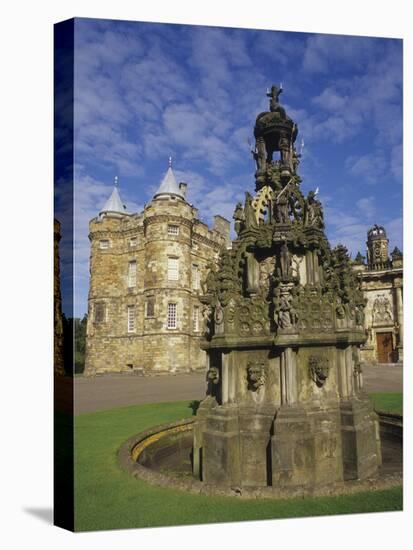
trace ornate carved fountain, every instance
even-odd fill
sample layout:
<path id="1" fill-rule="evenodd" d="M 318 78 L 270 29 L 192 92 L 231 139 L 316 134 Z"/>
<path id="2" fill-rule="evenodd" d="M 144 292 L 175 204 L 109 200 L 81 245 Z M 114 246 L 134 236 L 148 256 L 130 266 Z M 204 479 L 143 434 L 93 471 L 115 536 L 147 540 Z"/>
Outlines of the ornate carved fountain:
<path id="1" fill-rule="evenodd" d="M 274 85 L 269 93 L 271 110 L 258 115 L 255 126 L 256 193 L 254 197 L 247 192 L 244 205 L 237 203 L 234 214 L 237 237 L 231 249 L 221 251 L 219 270 L 211 270 L 204 284 L 204 348 L 208 359 L 208 393 L 198 409 L 194 434 L 193 475 L 207 483 L 231 486 L 278 486 L 319 485 L 351 479 L 361 479 L 376 475 L 381 458 L 377 418 L 362 387 L 362 378 L 359 360 L 359 346 L 366 340 L 363 328 L 364 301 L 356 275 L 352 270 L 346 248 L 341 245 L 331 248 L 324 232 L 323 209 L 315 191 L 302 195 L 298 170 L 300 157 L 294 145 L 299 130 L 278 101 L 281 90 Z M 278 151 L 279 159 L 272 158 Z"/>

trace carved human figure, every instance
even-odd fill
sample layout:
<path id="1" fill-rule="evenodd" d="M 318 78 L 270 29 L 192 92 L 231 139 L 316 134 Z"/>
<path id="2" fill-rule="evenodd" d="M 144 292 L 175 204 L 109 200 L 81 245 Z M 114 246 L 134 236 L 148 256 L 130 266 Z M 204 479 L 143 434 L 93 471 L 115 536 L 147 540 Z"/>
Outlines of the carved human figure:
<path id="1" fill-rule="evenodd" d="M 279 294 L 277 292 L 277 302 L 276 306 L 277 318 L 276 320 L 279 327 L 283 329 L 292 327 L 292 320 L 291 310 L 292 306 L 292 296 L 288 288 L 281 288 Z"/>
<path id="2" fill-rule="evenodd" d="M 364 309 L 362 305 L 358 304 L 356 307 L 355 312 L 355 321 L 357 326 L 363 326 L 364 324 Z"/>
<path id="3" fill-rule="evenodd" d="M 245 220 L 244 209 L 241 202 L 238 202 L 235 209 L 233 216 L 233 218 L 235 221 L 234 226 L 235 232 L 239 235 L 244 226 L 244 225 Z"/>
<path id="4" fill-rule="evenodd" d="M 345 317 L 346 312 L 343 304 L 341 300 L 342 299 L 338 297 L 337 300 L 336 310 L 336 314 L 339 319 L 344 319 Z"/>
<path id="5" fill-rule="evenodd" d="M 257 171 L 260 172 L 264 172 L 266 168 L 266 164 L 267 154 L 265 142 L 263 137 L 258 137 L 256 141 L 255 151 L 252 151 L 253 156 L 256 163 Z"/>
<path id="6" fill-rule="evenodd" d="M 214 294 L 216 287 L 216 273 L 215 266 L 211 261 L 206 265 L 207 273 L 205 277 L 201 281 L 201 289 L 204 294 Z"/>
<path id="7" fill-rule="evenodd" d="M 316 199 L 316 194 L 313 190 L 308 193 L 306 207 L 307 205 L 306 225 L 316 227 L 322 229 L 324 228 L 324 223 L 323 212 L 321 202 Z"/>
<path id="8" fill-rule="evenodd" d="M 275 223 L 286 224 L 290 221 L 289 217 L 288 206 L 288 196 L 286 192 L 281 192 L 279 196 L 276 199 L 274 205 L 274 213 Z"/>
<path id="9" fill-rule="evenodd" d="M 231 298 L 228 304 L 225 309 L 225 314 L 226 322 L 230 324 L 233 324 L 235 320 L 236 306 L 235 301 Z"/>
<path id="10" fill-rule="evenodd" d="M 281 135 L 279 141 L 279 148 L 281 155 L 281 163 L 282 169 L 286 169 L 291 171 L 293 171 L 292 152 L 292 146 L 290 141 L 288 137 Z"/>
<path id="11" fill-rule="evenodd" d="M 287 242 L 284 241 L 280 249 L 280 264 L 281 278 L 285 280 L 289 280 L 291 273 L 291 257 L 288 248 Z"/>
<path id="12" fill-rule="evenodd" d="M 384 316 L 386 321 L 391 321 L 392 319 L 392 315 L 391 306 L 389 301 L 386 297 L 384 305 Z"/>
<path id="13" fill-rule="evenodd" d="M 202 307 L 203 328 L 203 332 L 205 335 L 209 335 L 211 331 L 210 324 L 212 311 L 212 307 L 208 304 L 207 304 Z"/>
<path id="14" fill-rule="evenodd" d="M 290 313 L 290 318 L 293 325 L 296 325 L 298 321 L 299 299 L 299 288 L 298 286 L 294 286 L 291 291 Z"/>
<path id="15" fill-rule="evenodd" d="M 244 209 L 245 225 L 247 229 L 257 228 L 258 226 L 256 215 L 255 211 L 252 205 L 252 197 L 249 192 L 244 193 L 246 196 Z"/>
<path id="16" fill-rule="evenodd" d="M 280 88 L 275 85 L 272 85 L 271 90 L 267 91 L 267 95 L 270 99 L 270 104 L 269 104 L 271 113 L 272 112 L 279 112 L 282 118 L 286 118 L 286 114 L 285 110 L 280 104 L 278 100 L 280 95 L 283 91 L 281 87 Z"/>

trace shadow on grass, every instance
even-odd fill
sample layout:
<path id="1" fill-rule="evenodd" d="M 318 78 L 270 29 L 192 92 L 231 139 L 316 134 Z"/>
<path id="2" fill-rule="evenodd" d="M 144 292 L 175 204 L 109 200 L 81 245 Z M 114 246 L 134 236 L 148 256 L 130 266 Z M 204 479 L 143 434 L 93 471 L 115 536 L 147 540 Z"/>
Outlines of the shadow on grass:
<path id="1" fill-rule="evenodd" d="M 200 405 L 201 401 L 199 400 L 194 400 L 190 402 L 189 407 L 190 408 L 192 409 L 192 415 L 195 416 Z"/>

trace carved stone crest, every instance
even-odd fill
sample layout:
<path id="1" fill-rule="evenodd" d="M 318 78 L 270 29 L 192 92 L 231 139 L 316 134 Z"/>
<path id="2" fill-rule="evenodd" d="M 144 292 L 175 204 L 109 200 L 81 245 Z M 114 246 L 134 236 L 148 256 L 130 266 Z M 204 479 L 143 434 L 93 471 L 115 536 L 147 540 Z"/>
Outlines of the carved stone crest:
<path id="1" fill-rule="evenodd" d="M 309 365 L 308 363 L 309 373 L 311 378 L 315 383 L 318 387 L 322 387 L 325 383 L 327 379 L 329 373 L 330 367 L 328 358 L 324 356 L 318 355 L 312 355 L 309 359 Z"/>
<path id="2" fill-rule="evenodd" d="M 374 323 L 387 323 L 392 322 L 393 317 L 391 304 L 388 298 L 383 294 L 379 294 L 375 299 L 373 305 L 373 319 Z"/>

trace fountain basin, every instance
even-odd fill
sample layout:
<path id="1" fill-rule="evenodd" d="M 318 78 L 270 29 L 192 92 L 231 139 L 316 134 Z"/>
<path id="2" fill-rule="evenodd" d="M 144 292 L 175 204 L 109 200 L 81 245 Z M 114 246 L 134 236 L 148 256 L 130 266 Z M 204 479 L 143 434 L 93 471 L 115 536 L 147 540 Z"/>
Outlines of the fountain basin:
<path id="1" fill-rule="evenodd" d="M 402 485 L 403 458 L 402 453 L 403 438 L 402 417 L 398 415 L 379 413 L 383 463 L 378 476 L 363 480 L 351 480 L 314 487 L 303 486 L 293 487 L 227 487 L 203 483 L 192 476 L 192 456 L 194 417 L 153 427 L 130 438 L 120 448 L 118 456 L 121 467 L 133 476 L 152 484 L 197 494 L 231 496 L 250 498 L 285 498 L 309 496 L 330 496 L 376 490 L 382 490 Z"/>

